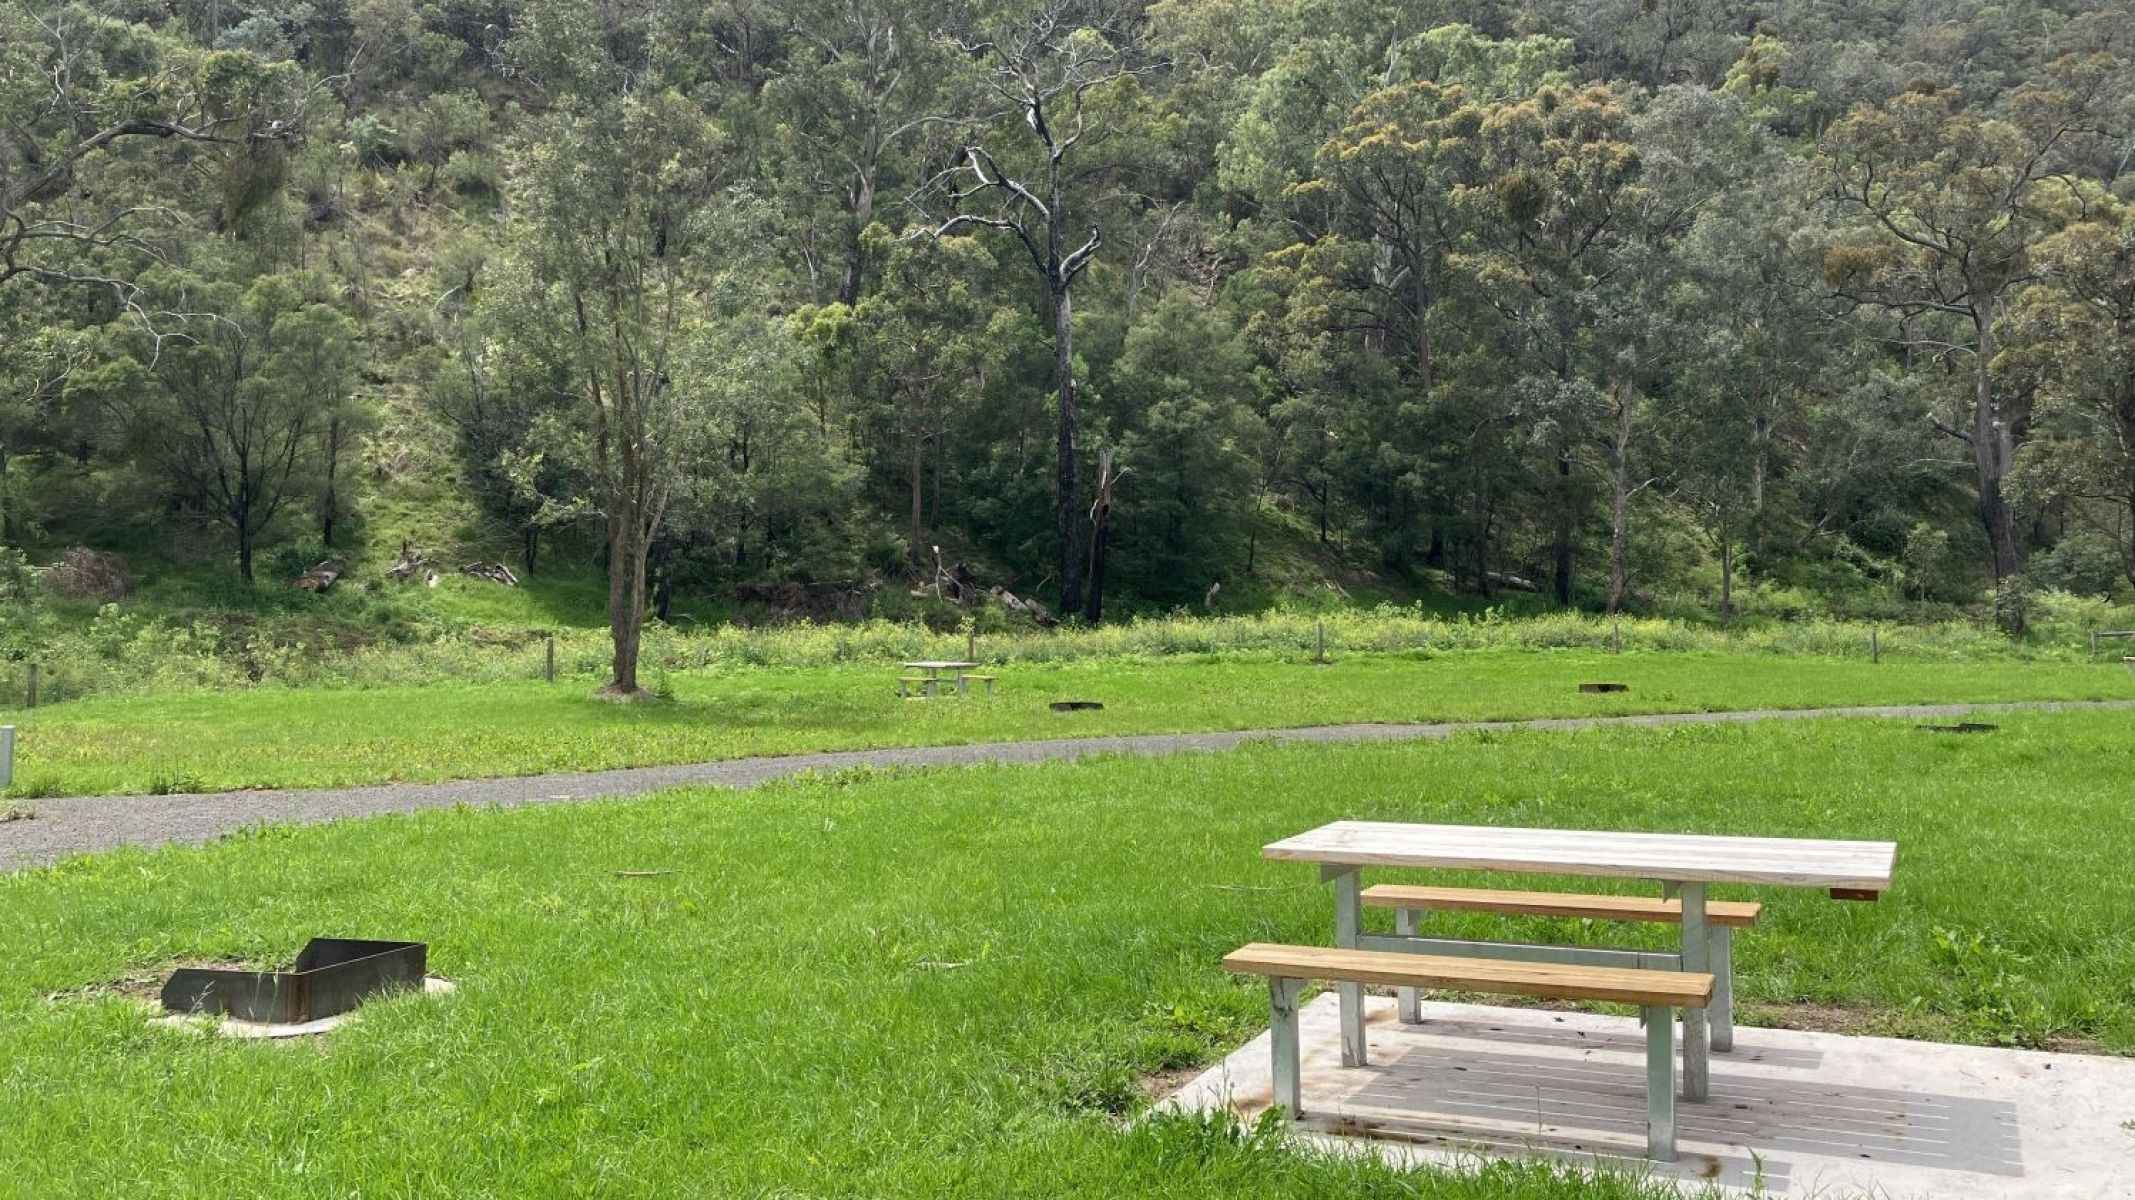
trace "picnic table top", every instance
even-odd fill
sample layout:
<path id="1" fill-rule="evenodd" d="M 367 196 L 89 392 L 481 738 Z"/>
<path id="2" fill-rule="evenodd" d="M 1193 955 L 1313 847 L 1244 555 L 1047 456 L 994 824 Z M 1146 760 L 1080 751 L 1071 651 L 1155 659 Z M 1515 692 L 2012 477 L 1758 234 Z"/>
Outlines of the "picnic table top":
<path id="1" fill-rule="evenodd" d="M 909 661 L 901 664 L 908 668 L 935 670 L 968 669 L 975 668 L 982 664 L 974 662 L 922 660 L 923 661 Z"/>
<path id="2" fill-rule="evenodd" d="M 1789 885 L 1878 893 L 1889 888 L 1897 851 L 1896 843 L 1881 842 L 1468 826 L 1362 821 L 1338 821 L 1265 846 L 1266 858 L 1328 865 L 1422 867 L 1641 878 L 1666 881 Z"/>

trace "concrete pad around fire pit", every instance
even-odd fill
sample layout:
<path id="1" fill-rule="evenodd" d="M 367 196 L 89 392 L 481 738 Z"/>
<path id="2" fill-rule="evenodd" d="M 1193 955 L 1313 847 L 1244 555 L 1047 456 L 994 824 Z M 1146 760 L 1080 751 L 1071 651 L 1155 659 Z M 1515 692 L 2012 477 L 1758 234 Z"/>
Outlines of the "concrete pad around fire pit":
<path id="1" fill-rule="evenodd" d="M 217 1019 L 211 1016 L 196 1014 L 164 1014 L 150 1019 L 149 1025 L 167 1028 L 186 1029 L 237 1039 L 280 1039 L 324 1034 L 355 1018 L 360 1013 L 358 1009 L 307 1022 L 290 1024 L 253 1022 L 233 1018 Z M 424 994 L 430 996 L 449 994 L 456 990 L 456 983 L 430 975 L 424 979 Z"/>

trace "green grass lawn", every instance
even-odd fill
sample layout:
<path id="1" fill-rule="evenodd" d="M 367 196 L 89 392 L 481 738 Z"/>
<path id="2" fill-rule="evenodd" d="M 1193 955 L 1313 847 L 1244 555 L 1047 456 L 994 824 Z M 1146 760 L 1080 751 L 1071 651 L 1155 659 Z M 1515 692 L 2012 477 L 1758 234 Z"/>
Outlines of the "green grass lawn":
<path id="1" fill-rule="evenodd" d="M 1901 842 L 1896 889 L 1875 905 L 1787 889 L 1719 889 L 1769 901 L 1766 923 L 1737 942 L 1740 991 L 1751 1021 L 1784 1019 L 1796 1003 L 1845 1008 L 1868 1029 L 1998 1044 L 2086 1039 L 2113 1053 L 2135 1052 L 2135 828 L 2124 817 L 2135 753 L 2125 713 L 2002 716 L 2000 732 L 1958 737 L 1865 720 L 1547 734 L 1500 733 L 1396 746 L 1254 747 L 1226 755 L 819 777 L 739 793 L 688 789 L 633 801 L 518 811 L 446 810 L 304 829 L 267 829 L 196 850 L 120 851 L 0 879 L 1 1196 L 1097 1196 L 1358 1195 L 1611 1198 L 1641 1194 L 1625 1180 L 1569 1181 L 1509 1167 L 1469 1180 L 1293 1155 L 1267 1139 L 1174 1120 L 1124 1129 L 1141 1073 L 1212 1061 L 1265 1024 L 1265 989 L 1220 972 L 1221 954 L 1247 940 L 1330 941 L 1333 898 L 1305 866 L 1261 861 L 1262 843 L 1340 817 L 1871 838 Z M 388 1000 L 321 1042 L 240 1045 L 146 1027 L 138 1002 L 84 986 L 152 975 L 174 960 L 283 957 L 320 932 L 427 939 L 456 996 Z M 1599 929 L 1446 919 L 1456 933 L 1599 937 Z"/>
<path id="2" fill-rule="evenodd" d="M 996 696 L 909 702 L 893 695 L 894 666 L 739 670 L 675 675 L 673 701 L 629 707 L 594 701 L 585 681 L 361 689 L 264 688 L 74 702 L 5 717 L 22 728 L 15 796 L 330 785 L 524 774 L 709 760 L 753 755 L 1045 737 L 1283 727 L 1365 721 L 1396 722 L 1885 703 L 2135 697 L 2135 681 L 2117 665 L 2000 662 L 1866 661 L 1688 652 L 1607 655 L 1584 652 L 1477 651 L 1426 655 L 1355 655 L 1324 667 L 1239 658 L 1118 659 L 1004 666 Z M 1046 702 L 1066 698 L 1101 700 L 1105 711 L 1056 715 Z M 1575 685 L 1594 678 L 1627 682 L 1628 693 L 1583 696 Z"/>

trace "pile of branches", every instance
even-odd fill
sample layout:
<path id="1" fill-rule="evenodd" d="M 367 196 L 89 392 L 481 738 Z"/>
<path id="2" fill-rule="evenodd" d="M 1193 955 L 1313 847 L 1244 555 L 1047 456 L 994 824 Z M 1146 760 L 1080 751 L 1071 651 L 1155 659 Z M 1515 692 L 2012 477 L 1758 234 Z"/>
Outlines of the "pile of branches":
<path id="1" fill-rule="evenodd" d="M 289 580 L 289 587 L 315 593 L 322 593 L 330 589 L 344 572 L 346 566 L 344 558 L 336 556 L 320 562 Z"/>
<path id="2" fill-rule="evenodd" d="M 478 562 L 466 563 L 461 569 L 461 573 L 510 587 L 518 586 L 518 579 L 507 567 L 498 562 Z"/>
<path id="3" fill-rule="evenodd" d="M 1058 619 L 1038 601 L 1021 597 L 998 585 L 983 589 L 974 571 L 967 563 L 959 562 L 952 568 L 945 565 L 940 546 L 932 546 L 933 562 L 931 574 L 921 578 L 910 594 L 916 598 L 931 596 L 938 601 L 952 602 L 960 605 L 976 603 L 989 595 L 1013 612 L 1029 616 L 1040 625 L 1049 628 L 1059 625 Z"/>
<path id="4" fill-rule="evenodd" d="M 109 602 L 124 598 L 134 591 L 134 582 L 125 559 L 118 554 L 81 547 L 73 547 L 62 552 L 57 561 L 42 574 L 46 586 L 59 595 L 70 599 Z"/>
<path id="5" fill-rule="evenodd" d="M 399 559 L 387 572 L 388 577 L 395 581 L 404 583 L 413 578 L 419 573 L 426 573 L 431 562 L 426 554 L 413 551 L 405 539 L 401 545 Z M 428 573 L 434 582 L 434 573 Z"/>

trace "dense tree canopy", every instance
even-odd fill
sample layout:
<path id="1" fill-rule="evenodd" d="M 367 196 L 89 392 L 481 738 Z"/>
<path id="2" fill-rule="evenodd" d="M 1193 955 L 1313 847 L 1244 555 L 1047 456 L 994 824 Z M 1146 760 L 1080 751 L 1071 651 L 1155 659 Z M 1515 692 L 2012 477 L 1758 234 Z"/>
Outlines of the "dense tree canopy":
<path id="1" fill-rule="evenodd" d="M 2107 591 L 2135 581 L 2135 17 L 2106 0 L 1808 3 L 1797 0 L 974 0 L 970 3 L 375 0 L 79 4 L 13 0 L 0 10 L 0 540 L 36 553 L 82 543 L 253 572 L 262 546 L 491 539 L 533 571 L 561 562 L 608 572 L 621 689 L 643 614 L 764 585 L 928 580 L 941 562 L 1086 615 L 1267 595 L 1285 571 L 1608 607 L 1700 606 L 1724 622 L 1762 595 L 1806 595 L 1835 608 L 2004 602 L 2037 585 Z M 476 532 L 419 514 L 441 491 L 480 516 Z"/>

